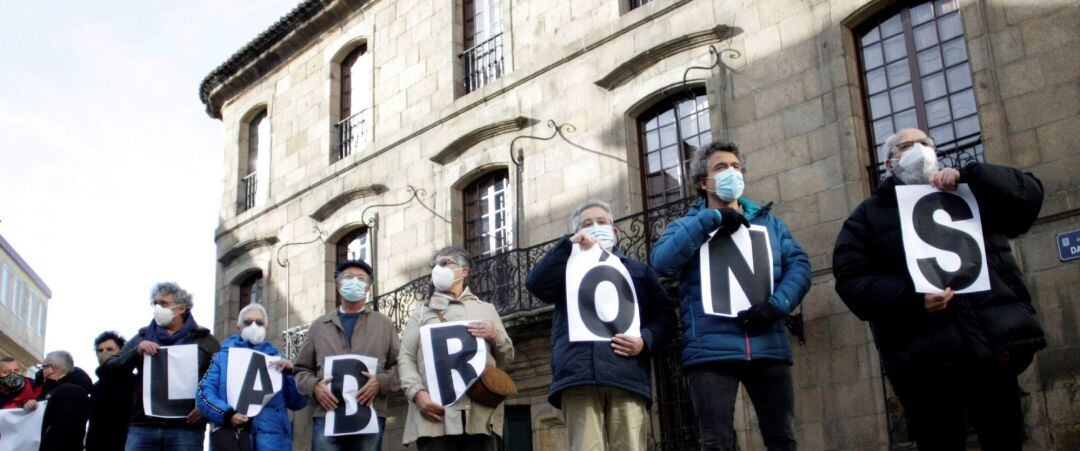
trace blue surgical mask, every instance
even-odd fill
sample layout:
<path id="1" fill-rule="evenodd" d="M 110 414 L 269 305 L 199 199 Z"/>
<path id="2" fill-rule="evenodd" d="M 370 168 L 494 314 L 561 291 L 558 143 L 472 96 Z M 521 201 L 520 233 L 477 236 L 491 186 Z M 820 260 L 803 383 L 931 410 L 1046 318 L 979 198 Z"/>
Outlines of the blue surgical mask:
<path id="1" fill-rule="evenodd" d="M 715 194 L 722 200 L 726 202 L 736 201 L 742 194 L 745 187 L 742 172 L 734 168 L 729 168 L 714 175 L 715 183 Z"/>
<path id="2" fill-rule="evenodd" d="M 358 302 L 364 300 L 367 294 L 367 283 L 357 278 L 350 278 L 343 281 L 339 291 L 341 295 L 346 301 L 353 302 Z"/>
<path id="3" fill-rule="evenodd" d="M 590 235 L 597 240 L 602 249 L 609 251 L 613 249 L 616 243 L 616 240 L 613 226 L 609 224 L 595 224 L 586 228 L 585 231 Z"/>

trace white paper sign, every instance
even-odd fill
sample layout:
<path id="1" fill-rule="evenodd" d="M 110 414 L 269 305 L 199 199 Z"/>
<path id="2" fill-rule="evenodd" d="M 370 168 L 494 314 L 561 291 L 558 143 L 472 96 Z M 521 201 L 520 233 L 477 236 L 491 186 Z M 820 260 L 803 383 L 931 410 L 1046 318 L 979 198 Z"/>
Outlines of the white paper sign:
<path id="1" fill-rule="evenodd" d="M 959 184 L 955 192 L 941 191 L 929 185 L 905 185 L 896 187 L 897 200 L 907 267 L 917 293 L 937 293 L 951 287 L 955 293 L 970 293 L 990 290 L 990 286 L 980 213 L 975 197 L 967 184 Z"/>
<path id="2" fill-rule="evenodd" d="M 377 358 L 360 355 L 351 354 L 325 357 L 324 368 L 324 379 L 328 381 L 331 391 L 337 399 L 339 405 L 334 411 L 326 413 L 324 432 L 324 436 L 336 436 L 360 434 L 374 434 L 379 432 L 377 416 L 373 406 L 360 405 L 357 401 L 357 395 L 361 387 L 367 383 L 368 378 L 360 374 L 366 372 L 375 376 L 378 365 Z"/>
<path id="3" fill-rule="evenodd" d="M 593 246 L 585 252 L 575 243 L 566 266 L 566 292 L 569 338 L 571 342 L 588 341 L 609 341 L 616 333 L 640 337 L 640 323 L 637 294 L 629 273 L 619 258 L 597 246 Z"/>
<path id="4" fill-rule="evenodd" d="M 228 355 L 226 387 L 227 400 L 230 406 L 239 413 L 251 417 L 258 415 L 266 404 L 282 389 L 283 379 L 282 372 L 270 363 L 281 360 L 281 356 L 272 356 L 246 348 L 229 348 Z"/>
<path id="5" fill-rule="evenodd" d="M 34 411 L 28 412 L 21 408 L 7 409 L 0 410 L 0 450 L 13 451 L 35 451 L 39 449 L 43 417 L 47 406 L 47 402 L 40 402 Z"/>
<path id="6" fill-rule="evenodd" d="M 455 321 L 422 326 L 420 330 L 421 349 L 424 359 L 427 390 L 433 400 L 443 406 L 450 406 L 464 396 L 469 388 L 480 376 L 486 367 L 487 355 L 487 345 L 485 340 L 471 335 L 467 330 L 467 325 L 472 321 Z"/>
<path id="7" fill-rule="evenodd" d="M 741 227 L 730 235 L 714 232 L 708 241 L 701 246 L 699 253 L 702 304 L 704 313 L 712 316 L 735 317 L 739 313 L 750 308 L 752 304 L 766 302 L 774 290 L 772 250 L 768 231 L 764 226 L 751 224 L 749 228 Z"/>
<path id="8" fill-rule="evenodd" d="M 147 416 L 166 418 L 183 418 L 195 408 L 195 398 L 198 382 L 198 346 L 193 344 L 160 347 L 154 356 L 144 355 L 142 372 L 143 384 L 143 408 Z"/>

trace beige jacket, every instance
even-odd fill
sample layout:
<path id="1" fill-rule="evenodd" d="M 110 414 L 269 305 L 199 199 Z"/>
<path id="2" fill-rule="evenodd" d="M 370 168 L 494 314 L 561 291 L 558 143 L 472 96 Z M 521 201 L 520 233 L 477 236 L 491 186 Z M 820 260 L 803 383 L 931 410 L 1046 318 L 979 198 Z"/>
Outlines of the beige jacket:
<path id="1" fill-rule="evenodd" d="M 514 358 L 513 345 L 494 306 L 481 301 L 466 288 L 458 299 L 451 299 L 447 296 L 437 293 L 411 313 L 402 335 L 402 346 L 398 361 L 398 369 L 401 379 L 402 388 L 409 403 L 404 432 L 403 443 L 409 444 L 421 437 L 438 437 L 448 435 L 470 434 L 501 435 L 504 410 L 502 405 L 492 408 L 472 402 L 467 395 L 447 409 L 442 423 L 431 422 L 422 416 L 412 399 L 420 390 L 427 390 L 424 357 L 420 348 L 420 326 L 443 322 L 437 315 L 440 310 L 447 322 L 467 320 L 489 320 L 497 327 L 498 335 L 494 343 L 489 343 L 490 350 L 488 363 L 504 369 Z M 463 415 L 465 419 L 465 428 L 461 427 Z"/>
<path id="2" fill-rule="evenodd" d="M 315 417 L 324 416 L 326 412 L 314 398 L 313 394 L 316 383 L 323 378 L 323 365 L 327 356 L 358 354 L 378 359 L 378 367 L 375 376 L 379 383 L 379 393 L 372 403 L 378 416 L 386 416 L 387 412 L 386 408 L 387 396 L 400 389 L 397 366 L 400 343 L 394 324 L 387 316 L 368 307 L 357 319 L 351 339 L 351 347 L 347 346 L 343 326 L 337 311 L 326 314 L 312 322 L 294 363 L 296 384 L 299 392 L 313 400 Z"/>

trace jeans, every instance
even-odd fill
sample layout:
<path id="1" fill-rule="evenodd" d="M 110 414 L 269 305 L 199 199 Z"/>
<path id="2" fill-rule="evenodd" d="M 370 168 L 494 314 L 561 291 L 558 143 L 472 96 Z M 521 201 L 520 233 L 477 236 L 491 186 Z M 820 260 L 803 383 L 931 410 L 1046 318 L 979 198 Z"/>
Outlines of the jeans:
<path id="1" fill-rule="evenodd" d="M 979 368 L 960 370 L 940 371 L 900 384 L 894 384 L 894 388 L 904 408 L 909 427 L 909 435 L 915 439 L 920 450 L 966 450 L 967 419 L 973 424 L 982 450 L 1021 450 L 1025 435 L 1023 415 L 1020 399 L 1020 390 L 1015 373 L 1009 368 L 983 365 Z"/>
<path id="2" fill-rule="evenodd" d="M 312 442 L 312 451 L 376 451 L 381 449 L 381 443 L 386 421 L 386 417 L 377 417 L 380 431 L 376 434 L 362 434 L 339 436 L 325 436 L 325 417 L 313 417 Z"/>
<path id="3" fill-rule="evenodd" d="M 205 429 L 196 429 L 184 427 L 163 427 L 134 425 L 129 428 L 124 451 L 155 451 L 178 450 L 202 450 L 205 437 Z"/>
<path id="4" fill-rule="evenodd" d="M 736 450 L 733 426 L 735 401 L 740 383 L 744 384 L 755 410 L 764 444 L 768 450 L 797 450 L 794 423 L 794 398 L 791 365 L 785 362 L 770 360 L 712 362 L 686 368 L 690 391 L 698 424 L 698 431 L 701 450 Z"/>

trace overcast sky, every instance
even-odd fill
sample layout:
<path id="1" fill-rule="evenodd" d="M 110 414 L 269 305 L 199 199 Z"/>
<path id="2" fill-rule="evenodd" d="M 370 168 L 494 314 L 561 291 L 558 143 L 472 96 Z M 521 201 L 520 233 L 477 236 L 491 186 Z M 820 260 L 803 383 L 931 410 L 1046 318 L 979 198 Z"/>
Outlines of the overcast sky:
<path id="1" fill-rule="evenodd" d="M 223 136 L 221 122 L 207 117 L 197 95 L 198 84 L 210 71 L 296 5 L 296 0 L 148 2 L 144 1 L 28 1 L 0 0 L 0 208 L 0 232 L 52 289 L 53 297 L 49 303 L 45 351 L 63 349 L 74 353 L 76 364 L 91 373 L 97 365 L 91 340 L 104 329 L 116 329 L 127 338 L 152 320 L 148 291 L 156 281 L 174 280 L 194 294 L 196 321 L 212 327 L 215 269 L 213 234 L 220 206 Z"/>

